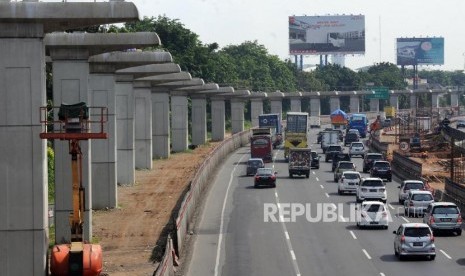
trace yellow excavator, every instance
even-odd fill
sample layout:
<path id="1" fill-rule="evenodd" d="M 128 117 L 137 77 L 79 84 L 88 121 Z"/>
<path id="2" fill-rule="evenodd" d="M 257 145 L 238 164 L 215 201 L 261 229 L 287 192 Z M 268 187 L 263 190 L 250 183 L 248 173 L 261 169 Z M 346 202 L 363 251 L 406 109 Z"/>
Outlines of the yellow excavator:
<path id="1" fill-rule="evenodd" d="M 82 152 L 79 144 L 81 140 L 98 139 L 106 139 L 108 134 L 104 132 L 104 125 L 107 120 L 107 109 L 103 107 L 87 107 L 86 103 L 81 102 L 76 104 L 63 104 L 59 107 L 41 107 L 41 122 L 44 126 L 44 132 L 40 133 L 41 139 L 52 139 L 67 140 L 69 143 L 69 152 L 71 156 L 72 182 L 72 212 L 70 215 L 70 223 L 71 239 L 70 243 L 60 244 L 54 245 L 51 252 L 50 261 L 50 271 L 52 276 L 97 276 L 101 274 L 103 268 L 102 251 L 101 246 L 97 244 L 92 244 L 86 241 L 83 233 L 85 202 L 85 189 L 82 183 Z M 58 111 L 58 120 L 49 119 L 50 111 L 54 112 Z M 91 115 L 91 110 L 99 112 Z M 95 117 L 100 119 L 93 121 L 90 119 Z"/>

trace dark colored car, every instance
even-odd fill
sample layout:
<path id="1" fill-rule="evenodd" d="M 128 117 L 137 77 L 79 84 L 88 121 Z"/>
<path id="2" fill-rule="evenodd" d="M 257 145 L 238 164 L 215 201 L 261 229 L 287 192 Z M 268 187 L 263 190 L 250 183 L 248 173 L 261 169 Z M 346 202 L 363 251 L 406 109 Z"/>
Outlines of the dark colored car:
<path id="1" fill-rule="evenodd" d="M 311 151 L 311 167 L 314 168 L 319 169 L 320 157 L 316 151 Z"/>
<path id="2" fill-rule="evenodd" d="M 383 155 L 379 153 L 366 153 L 364 157 L 363 164 L 363 171 L 364 173 L 368 172 L 371 168 L 375 160 L 384 160 Z"/>
<path id="3" fill-rule="evenodd" d="M 390 163 L 387 161 L 374 161 L 370 171 L 370 176 L 373 177 L 378 177 L 382 179 L 387 179 L 388 183 L 392 181 L 392 173 Z"/>
<path id="4" fill-rule="evenodd" d="M 336 132 L 337 130 L 339 136 L 337 137 L 339 137 L 339 141 L 341 141 L 341 143 L 344 139 L 344 132 L 340 129 L 336 129 Z"/>
<path id="5" fill-rule="evenodd" d="M 343 149 L 341 145 L 336 145 L 332 144 L 334 145 L 329 145 L 325 152 L 325 162 L 331 161 L 334 154 L 339 152 L 343 152 Z"/>
<path id="6" fill-rule="evenodd" d="M 319 131 L 317 135 L 317 142 L 318 144 L 321 143 L 323 131 Z"/>
<path id="7" fill-rule="evenodd" d="M 332 158 L 332 169 L 333 173 L 336 168 L 339 161 L 351 161 L 351 157 L 350 154 L 341 152 L 338 152 L 334 154 Z"/>
<path id="8" fill-rule="evenodd" d="M 272 168 L 258 168 L 254 178 L 254 187 L 256 188 L 260 186 L 267 186 L 276 187 L 276 172 L 273 172 Z"/>
<path id="9" fill-rule="evenodd" d="M 247 176 L 256 174 L 258 168 L 264 168 L 265 165 L 262 159 L 260 158 L 250 158 L 247 162 L 246 174 Z"/>
<path id="10" fill-rule="evenodd" d="M 456 128 L 458 129 L 459 128 L 465 128 L 465 120 L 458 120 L 456 124 Z"/>
<path id="11" fill-rule="evenodd" d="M 344 146 L 350 145 L 353 142 L 359 142 L 359 135 L 353 132 L 350 132 L 346 134 L 344 141 Z"/>

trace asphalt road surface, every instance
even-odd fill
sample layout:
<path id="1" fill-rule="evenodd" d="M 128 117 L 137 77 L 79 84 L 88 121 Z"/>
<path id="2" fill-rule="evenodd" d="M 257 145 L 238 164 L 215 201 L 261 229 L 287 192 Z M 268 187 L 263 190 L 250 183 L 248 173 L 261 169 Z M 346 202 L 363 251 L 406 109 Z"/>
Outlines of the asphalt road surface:
<path id="1" fill-rule="evenodd" d="M 394 177 L 392 182 L 386 184 L 388 199 L 387 205 L 392 219 L 388 230 L 376 229 L 358 229 L 354 222 L 350 221 L 350 206 L 355 203 L 355 195 L 338 195 L 331 168 L 331 163 L 326 163 L 319 145 L 315 143 L 317 130 L 313 129 L 309 134 L 310 146 L 321 154 L 320 169 L 313 169 L 309 178 L 289 178 L 282 150 L 275 150 L 275 162 L 265 164 L 278 172 L 277 188 L 253 188 L 253 177 L 245 176 L 245 163 L 250 155 L 249 148 L 245 147 L 239 149 L 225 160 L 208 194 L 199 227 L 195 232 L 196 236 L 193 254 L 188 270 L 188 275 L 329 275 L 384 275 L 388 276 L 411 275 L 465 275 L 465 237 L 452 234 L 435 236 L 437 258 L 433 261 L 423 258 L 410 258 L 405 261 L 400 261 L 394 256 L 392 231 L 396 230 L 401 223 L 410 222 L 421 222 L 422 218 L 403 217 L 403 208 L 397 202 L 399 181 Z M 282 222 L 291 218 L 290 214 L 274 222 L 269 216 L 265 216 L 265 212 L 279 203 L 281 207 L 293 203 L 310 205 L 310 211 L 292 221 Z M 317 219 L 317 205 L 334 207 L 337 221 L 327 222 Z M 362 172 L 362 158 L 353 156 L 352 160 L 356 165 L 358 171 Z M 304 216 L 308 214 L 316 221 L 310 221 Z"/>

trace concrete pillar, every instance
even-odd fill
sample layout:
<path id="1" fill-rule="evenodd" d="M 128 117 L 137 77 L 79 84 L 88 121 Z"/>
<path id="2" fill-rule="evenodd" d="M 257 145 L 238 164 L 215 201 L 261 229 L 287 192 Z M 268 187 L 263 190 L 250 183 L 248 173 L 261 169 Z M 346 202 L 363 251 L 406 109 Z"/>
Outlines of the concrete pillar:
<path id="1" fill-rule="evenodd" d="M 186 92 L 171 92 L 171 126 L 172 138 L 171 136 L 172 150 L 174 152 L 182 152 L 188 149 L 188 100 Z"/>
<path id="2" fill-rule="evenodd" d="M 451 107 L 455 107 L 459 106 L 459 97 L 458 93 L 454 92 L 455 93 L 451 93 L 450 98 L 451 96 Z"/>
<path id="3" fill-rule="evenodd" d="M 151 90 L 151 82 L 140 82 L 136 81 L 134 84 L 134 103 L 135 107 L 134 111 L 135 133 L 135 168 L 140 169 L 152 169 L 152 113 Z"/>
<path id="4" fill-rule="evenodd" d="M 244 131 L 244 100 L 242 99 L 232 98 L 231 101 L 231 116 L 232 132 L 233 134 L 238 133 Z"/>
<path id="5" fill-rule="evenodd" d="M 251 99 L 251 119 L 252 127 L 257 127 L 259 126 L 259 122 L 258 117 L 259 115 L 263 114 L 263 102 L 262 98 L 255 98 Z"/>
<path id="6" fill-rule="evenodd" d="M 108 111 L 108 119 L 104 129 L 108 135 L 107 139 L 99 139 L 91 140 L 92 149 L 91 166 L 91 171 L 92 183 L 99 183 L 92 186 L 92 205 L 94 209 L 102 209 L 108 207 L 113 208 L 117 207 L 117 168 L 116 164 L 117 160 L 116 155 L 116 119 L 115 110 L 116 106 L 115 83 L 115 78 L 114 74 L 97 74 L 91 74 L 89 77 L 89 88 L 92 105 L 97 106 L 107 107 Z"/>
<path id="7" fill-rule="evenodd" d="M 116 94 L 116 115 L 117 137 L 117 182 L 120 184 L 127 184 L 132 185 L 135 181 L 135 164 L 134 141 L 134 101 L 133 80 L 132 76 L 126 75 L 116 75 L 116 84 L 115 88 Z"/>
<path id="8" fill-rule="evenodd" d="M 48 241 L 48 228 L 47 165 L 46 140 L 39 139 L 39 134 L 42 130 L 39 118 L 39 108 L 46 105 L 45 80 L 45 51 L 42 39 L 44 34 L 42 24 L 28 24 L 0 23 L 0 145 L 0 221 L 0 262 L 1 274 L 17 276 L 26 275 L 45 275 L 47 259 Z"/>
<path id="9" fill-rule="evenodd" d="M 350 113 L 359 113 L 360 111 L 360 97 L 358 96 L 350 96 Z"/>
<path id="10" fill-rule="evenodd" d="M 415 95 L 410 94 L 410 109 L 416 109 L 417 107 L 417 96 Z"/>
<path id="11" fill-rule="evenodd" d="M 321 114 L 321 107 L 320 98 L 311 98 L 310 101 L 310 116 L 320 116 Z"/>
<path id="12" fill-rule="evenodd" d="M 225 134 L 225 99 L 220 97 L 212 97 L 211 100 L 211 106 L 212 134 L 212 141 L 220 141 L 224 140 Z"/>
<path id="13" fill-rule="evenodd" d="M 399 100 L 398 102 L 399 96 L 397 95 L 391 95 L 390 98 L 390 106 L 394 107 L 396 111 L 399 109 Z"/>
<path id="14" fill-rule="evenodd" d="M 332 112 L 340 108 L 340 100 L 338 96 L 334 97 L 330 97 L 330 112 Z"/>
<path id="15" fill-rule="evenodd" d="M 370 111 L 373 112 L 379 112 L 379 99 L 370 99 L 369 103 L 370 105 Z"/>
<path id="16" fill-rule="evenodd" d="M 271 100 L 270 101 L 271 109 L 271 113 L 276 114 L 281 114 L 281 118 L 282 116 L 282 99 L 273 99 Z"/>
<path id="17" fill-rule="evenodd" d="M 73 49 L 69 50 L 63 48 L 61 49 L 51 49 L 50 53 L 53 63 L 53 95 L 54 105 L 58 106 L 62 103 L 72 104 L 80 102 L 86 102 L 89 107 L 94 104 L 90 101 L 88 84 L 89 76 L 89 65 L 87 61 L 88 55 L 86 50 Z M 72 181 L 71 158 L 69 151 L 69 141 L 55 140 L 54 144 L 55 150 L 55 233 L 57 242 L 71 241 L 71 233 L 69 223 L 69 215 L 73 211 L 72 200 Z M 87 238 L 92 237 L 92 210 L 91 159 L 91 145 L 89 141 L 81 141 L 80 145 L 82 153 L 82 183 L 85 190 L 85 194 L 86 202 L 84 218 L 84 237 Z M 56 121 L 58 119 L 55 113 Z"/>
<path id="18" fill-rule="evenodd" d="M 191 129 L 192 131 L 192 145 L 204 145 L 207 141 L 207 111 L 206 113 L 207 104 L 206 95 L 191 95 L 191 103 L 192 109 L 191 107 L 192 117 L 192 125 Z"/>
<path id="19" fill-rule="evenodd" d="M 437 93 L 432 93 L 432 108 L 438 108 L 439 106 L 439 94 Z"/>
<path id="20" fill-rule="evenodd" d="M 294 112 L 301 112 L 301 99 L 299 98 L 291 98 L 290 101 L 291 107 L 291 111 Z"/>
<path id="21" fill-rule="evenodd" d="M 170 154 L 170 95 L 168 89 L 160 89 L 152 88 L 152 142 L 153 158 L 169 158 Z"/>

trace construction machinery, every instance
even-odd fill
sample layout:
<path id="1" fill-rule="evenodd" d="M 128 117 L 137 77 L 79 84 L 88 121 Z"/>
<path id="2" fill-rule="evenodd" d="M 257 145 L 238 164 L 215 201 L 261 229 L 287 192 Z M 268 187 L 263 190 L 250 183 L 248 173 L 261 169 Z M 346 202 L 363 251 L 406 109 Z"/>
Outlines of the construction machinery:
<path id="1" fill-rule="evenodd" d="M 106 107 L 87 107 L 86 103 L 81 102 L 76 104 L 69 105 L 63 104 L 59 107 L 41 107 L 41 124 L 45 127 L 39 138 L 52 140 L 56 139 L 69 141 L 69 152 L 71 156 L 72 184 L 72 212 L 70 215 L 70 223 L 71 239 L 69 243 L 61 244 L 55 244 L 51 252 L 50 261 L 50 267 L 51 275 L 56 276 L 98 276 L 102 271 L 103 266 L 101 245 L 96 244 L 92 244 L 87 241 L 84 236 L 83 227 L 84 223 L 91 223 L 84 221 L 85 199 L 85 189 L 82 182 L 82 154 L 79 141 L 93 139 L 106 139 L 108 134 L 104 132 L 104 125 L 107 121 L 108 113 Z M 55 119 L 52 119 L 53 115 L 55 115 Z"/>

